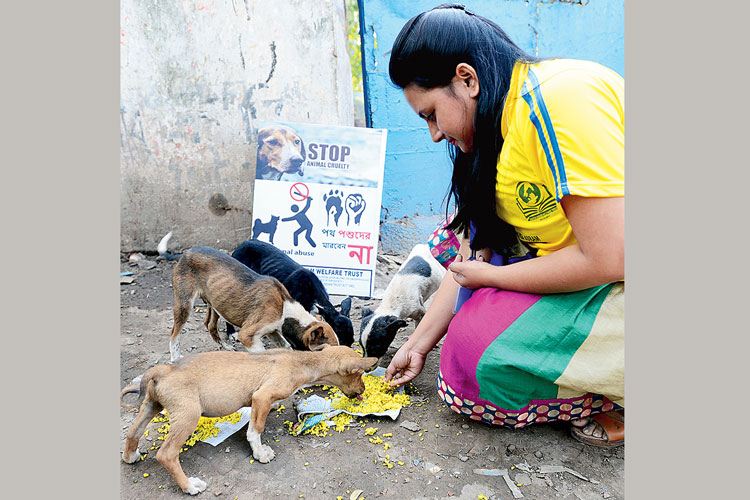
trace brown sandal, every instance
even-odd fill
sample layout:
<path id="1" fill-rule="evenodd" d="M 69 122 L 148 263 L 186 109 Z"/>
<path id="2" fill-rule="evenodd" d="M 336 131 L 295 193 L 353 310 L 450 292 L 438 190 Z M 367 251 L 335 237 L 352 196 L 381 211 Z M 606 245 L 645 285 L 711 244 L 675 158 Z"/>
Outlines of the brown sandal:
<path id="1" fill-rule="evenodd" d="M 623 415 L 616 411 L 609 411 L 611 412 L 597 414 L 589 418 L 597 422 L 604 430 L 604 434 L 601 438 L 585 434 L 581 428 L 575 426 L 571 426 L 571 436 L 575 439 L 586 444 L 607 448 L 620 446 L 624 444 L 624 435 L 625 425 Z"/>

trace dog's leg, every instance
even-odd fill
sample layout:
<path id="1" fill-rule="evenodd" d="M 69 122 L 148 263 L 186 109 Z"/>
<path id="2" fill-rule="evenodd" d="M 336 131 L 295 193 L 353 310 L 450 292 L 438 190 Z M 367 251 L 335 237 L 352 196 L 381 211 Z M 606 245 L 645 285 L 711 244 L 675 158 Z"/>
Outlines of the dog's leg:
<path id="1" fill-rule="evenodd" d="M 251 415 L 247 433 L 247 439 L 250 444 L 253 453 L 253 457 L 262 463 L 269 463 L 275 456 L 274 451 L 268 446 L 261 443 L 261 435 L 264 429 L 266 418 L 271 408 L 271 404 L 276 401 L 288 397 L 288 395 L 278 394 L 274 391 L 261 388 L 254 393 L 252 397 L 251 408 Z"/>
<path id="2" fill-rule="evenodd" d="M 180 352 L 180 333 L 189 316 L 190 307 L 184 307 L 181 305 L 175 304 L 174 309 L 174 323 L 170 335 L 170 342 L 169 346 L 170 350 L 170 361 L 173 362 L 181 357 Z"/>
<path id="3" fill-rule="evenodd" d="M 263 337 L 274 331 L 279 331 L 281 326 L 281 319 L 260 327 L 257 322 L 246 321 L 243 325 L 238 334 L 238 337 L 241 343 L 251 352 L 260 352 L 265 350 L 263 345 L 262 338 Z"/>
<path id="4" fill-rule="evenodd" d="M 122 454 L 122 460 L 127 463 L 134 463 L 141 457 L 141 453 L 138 447 L 139 439 L 143 434 L 148 423 L 162 410 L 162 406 L 157 402 L 150 400 L 147 395 L 140 407 L 138 415 L 135 421 L 127 431 L 126 438 L 125 448 Z"/>
<path id="5" fill-rule="evenodd" d="M 159 449 L 156 456 L 157 459 L 173 477 L 183 492 L 195 495 L 206 489 L 207 484 L 198 478 L 186 476 L 179 462 L 179 453 L 184 443 L 195 429 L 199 421 L 201 412 L 199 403 L 182 406 L 178 409 L 170 410 L 170 428 L 167 436 L 163 444 Z"/>
<path id="6" fill-rule="evenodd" d="M 185 275 L 186 273 L 176 267 L 173 278 L 173 285 L 175 302 L 173 308 L 174 323 L 170 335 L 170 361 L 173 362 L 182 356 L 180 354 L 180 333 L 182 328 L 188 319 L 195 299 L 198 293 L 192 279 Z"/>
<path id="7" fill-rule="evenodd" d="M 219 314 L 210 306 L 204 323 L 209 332 L 211 336 L 223 349 L 228 350 L 235 350 L 232 346 L 222 339 L 221 338 L 218 330 L 218 326 Z"/>

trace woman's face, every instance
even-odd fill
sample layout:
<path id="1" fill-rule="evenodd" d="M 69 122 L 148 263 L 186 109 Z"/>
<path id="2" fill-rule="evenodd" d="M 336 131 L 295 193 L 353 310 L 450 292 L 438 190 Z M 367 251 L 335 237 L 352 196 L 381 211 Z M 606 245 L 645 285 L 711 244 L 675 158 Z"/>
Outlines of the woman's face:
<path id="1" fill-rule="evenodd" d="M 462 79 L 455 76 L 450 85 L 427 90 L 416 85 L 412 84 L 403 89 L 404 95 L 408 103 L 417 114 L 426 121 L 433 141 L 437 143 L 444 139 L 468 154 L 472 149 L 474 132 L 473 119 L 475 112 L 477 100 L 471 86 Z"/>

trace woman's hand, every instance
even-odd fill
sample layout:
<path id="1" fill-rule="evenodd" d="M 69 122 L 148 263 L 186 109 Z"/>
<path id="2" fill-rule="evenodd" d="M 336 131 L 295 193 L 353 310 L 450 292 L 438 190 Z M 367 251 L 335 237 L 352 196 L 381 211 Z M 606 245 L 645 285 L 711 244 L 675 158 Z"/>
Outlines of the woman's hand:
<path id="1" fill-rule="evenodd" d="M 476 260 L 472 261 L 464 260 L 460 253 L 448 268 L 451 272 L 456 283 L 465 288 L 474 289 L 489 286 L 491 285 L 487 280 L 488 272 L 494 267 L 487 262 L 482 254 L 477 255 Z"/>
<path id="2" fill-rule="evenodd" d="M 397 352 L 394 356 L 386 371 L 384 380 L 394 387 L 403 385 L 414 379 L 422 370 L 427 356 L 405 343 Z"/>

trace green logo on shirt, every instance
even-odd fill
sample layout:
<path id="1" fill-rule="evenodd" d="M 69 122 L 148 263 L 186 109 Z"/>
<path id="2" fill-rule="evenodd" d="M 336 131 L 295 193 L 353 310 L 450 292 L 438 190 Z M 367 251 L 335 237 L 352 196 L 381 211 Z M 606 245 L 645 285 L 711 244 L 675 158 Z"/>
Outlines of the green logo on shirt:
<path id="1" fill-rule="evenodd" d="M 545 185 L 540 186 L 530 182 L 518 182 L 516 189 L 516 203 L 523 216 L 529 221 L 546 218 L 557 209 L 557 204 L 555 199 Z"/>

